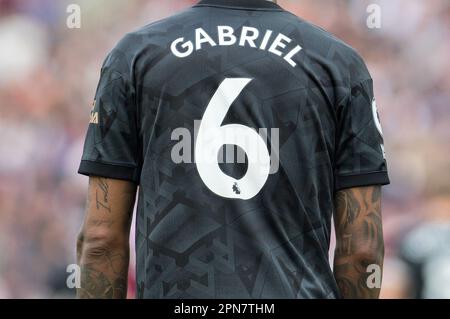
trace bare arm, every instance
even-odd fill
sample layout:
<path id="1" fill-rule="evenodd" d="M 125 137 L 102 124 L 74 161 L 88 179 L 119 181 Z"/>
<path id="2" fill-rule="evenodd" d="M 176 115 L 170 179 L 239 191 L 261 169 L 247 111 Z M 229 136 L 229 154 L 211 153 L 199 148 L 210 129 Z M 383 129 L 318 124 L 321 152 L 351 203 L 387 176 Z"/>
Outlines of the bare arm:
<path id="1" fill-rule="evenodd" d="M 381 186 L 346 189 L 337 193 L 335 199 L 335 217 L 336 239 L 337 239 L 334 264 L 334 274 L 343 298 L 360 299 L 364 298 L 371 299 L 378 299 L 380 291 L 380 288 L 370 288 L 367 283 L 367 278 L 371 273 L 367 270 L 369 265 L 378 265 L 382 270 L 384 255 L 384 246 L 382 226 L 381 207 Z"/>
<path id="2" fill-rule="evenodd" d="M 77 298 L 126 298 L 129 257 L 129 236 L 136 191 L 136 186 L 131 182 L 95 177 L 90 177 L 86 214 L 84 222 L 77 243 L 77 261 L 81 268 L 81 288 L 77 290 Z"/>

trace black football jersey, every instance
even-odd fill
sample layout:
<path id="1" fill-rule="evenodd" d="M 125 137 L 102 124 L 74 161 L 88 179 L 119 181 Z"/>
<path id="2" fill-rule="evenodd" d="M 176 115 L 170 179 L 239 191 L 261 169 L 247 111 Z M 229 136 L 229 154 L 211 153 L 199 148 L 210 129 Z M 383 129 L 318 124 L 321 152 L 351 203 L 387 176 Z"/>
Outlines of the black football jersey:
<path id="1" fill-rule="evenodd" d="M 334 193 L 344 188 L 389 184 L 383 145 L 382 131 L 376 108 L 371 77 L 361 57 L 350 47 L 323 30 L 289 13 L 273 2 L 261 0 L 204 0 L 185 11 L 126 35 L 108 55 L 102 68 L 79 173 L 131 181 L 139 185 L 138 204 L 136 222 L 137 296 L 145 298 L 339 298 L 339 292 L 330 266 L 328 254 Z"/>

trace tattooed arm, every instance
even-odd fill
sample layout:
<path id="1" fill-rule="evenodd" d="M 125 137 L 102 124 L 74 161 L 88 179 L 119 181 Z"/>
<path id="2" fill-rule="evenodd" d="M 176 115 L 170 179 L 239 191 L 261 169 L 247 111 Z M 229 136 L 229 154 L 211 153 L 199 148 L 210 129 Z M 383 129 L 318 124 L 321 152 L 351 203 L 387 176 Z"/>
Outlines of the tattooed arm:
<path id="1" fill-rule="evenodd" d="M 382 270 L 384 254 L 384 248 L 381 211 L 381 186 L 355 188 L 343 190 L 337 193 L 335 197 L 335 217 L 336 239 L 337 239 L 334 264 L 334 274 L 343 298 L 360 299 L 375 299 L 379 297 L 380 288 L 371 288 L 367 283 L 367 279 L 372 273 L 368 271 L 368 266 L 373 264 L 379 266 Z"/>
<path id="2" fill-rule="evenodd" d="M 77 243 L 77 261 L 81 268 L 81 288 L 77 290 L 77 298 L 126 298 L 129 257 L 129 235 L 136 190 L 136 186 L 130 182 L 96 177 L 90 177 L 86 215 Z"/>

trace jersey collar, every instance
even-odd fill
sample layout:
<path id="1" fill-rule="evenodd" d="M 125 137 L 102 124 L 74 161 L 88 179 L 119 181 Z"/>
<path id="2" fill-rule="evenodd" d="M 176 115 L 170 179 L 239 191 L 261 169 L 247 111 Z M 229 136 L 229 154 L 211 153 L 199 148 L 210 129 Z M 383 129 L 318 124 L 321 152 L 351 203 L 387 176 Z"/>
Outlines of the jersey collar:
<path id="1" fill-rule="evenodd" d="M 229 8 L 245 9 L 258 10 L 273 10 L 282 11 L 283 9 L 277 4 L 273 2 L 264 0 L 202 0 L 195 6 L 209 6 Z"/>

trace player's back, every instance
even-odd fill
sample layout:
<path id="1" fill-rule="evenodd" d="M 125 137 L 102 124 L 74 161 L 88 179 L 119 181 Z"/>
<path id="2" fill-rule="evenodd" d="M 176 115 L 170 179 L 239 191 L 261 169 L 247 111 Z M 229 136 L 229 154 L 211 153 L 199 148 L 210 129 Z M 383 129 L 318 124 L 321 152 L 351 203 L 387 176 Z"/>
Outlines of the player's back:
<path id="1" fill-rule="evenodd" d="M 364 123 L 372 130 L 376 123 L 367 125 L 366 116 L 355 112 L 352 117 L 358 124 L 345 122 L 349 100 L 362 99 L 371 106 L 373 96 L 370 77 L 361 59 L 352 49 L 322 30 L 303 21 L 271 2 L 259 0 L 206 0 L 176 16 L 154 23 L 126 36 L 112 52 L 104 65 L 102 78 L 108 79 L 96 94 L 99 112 L 110 112 L 121 124 L 116 124 L 123 147 L 106 160 L 130 168 L 126 177 L 140 183 L 136 239 L 138 296 L 146 298 L 333 298 L 339 295 L 328 260 L 328 253 L 334 192 L 340 188 L 363 184 L 361 177 L 385 170 L 378 139 L 364 134 Z M 118 81 L 128 102 L 126 109 L 108 110 L 107 95 L 102 100 L 102 88 Z M 361 157 L 358 143 L 371 146 L 369 156 Z M 355 133 L 363 132 L 358 141 L 349 141 Z M 345 142 L 349 154 L 343 154 L 340 149 Z M 95 154 L 108 154 L 107 145 Z M 339 134 L 345 124 L 352 128 Z"/>

